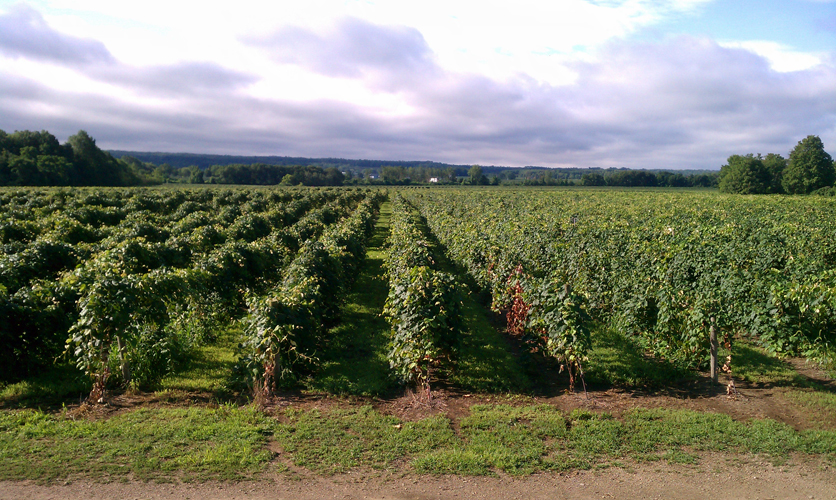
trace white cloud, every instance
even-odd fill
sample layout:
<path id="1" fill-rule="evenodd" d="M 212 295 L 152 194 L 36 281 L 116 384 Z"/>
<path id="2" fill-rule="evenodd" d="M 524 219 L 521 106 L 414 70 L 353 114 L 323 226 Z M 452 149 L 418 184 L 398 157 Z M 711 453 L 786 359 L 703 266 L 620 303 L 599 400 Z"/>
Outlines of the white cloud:
<path id="1" fill-rule="evenodd" d="M 39 12 L 24 4 L 19 4 L 0 16 L 0 53 L 12 58 L 25 58 L 44 61 L 90 64 L 113 62 L 113 57 L 101 42 L 84 37 L 78 37 L 61 33 L 50 28 Z"/>
<path id="2" fill-rule="evenodd" d="M 429 159 L 459 163 L 668 168 L 717 168 L 732 153 L 786 153 L 798 139 L 812 133 L 821 135 L 827 146 L 836 140 L 836 69 L 830 56 L 817 55 L 803 67 L 788 65 L 799 56 L 783 46 L 719 43 L 704 38 L 670 37 L 656 43 L 639 43 L 627 36 L 667 16 L 700 7 L 702 0 L 686 1 L 527 2 L 510 9 L 506 4 L 483 4 L 479 11 L 434 0 L 419 4 L 315 1 L 269 7 L 265 12 L 246 0 L 218 10 L 191 10 L 178 3 L 150 1 L 140 9 L 117 2 L 57 0 L 48 4 L 71 10 L 43 9 L 43 20 L 34 23 L 25 50 L 0 46 L 0 129 L 46 129 L 64 137 L 84 127 L 106 148 L 388 159 Z M 43 40 L 66 40 L 74 57 L 54 57 Z M 10 17 L 0 12 L 0 25 Z"/>
<path id="3" fill-rule="evenodd" d="M 780 72 L 789 72 L 806 70 L 814 67 L 822 63 L 824 55 L 820 53 L 811 53 L 796 51 L 785 45 L 775 42 L 761 40 L 759 41 L 743 41 L 723 42 L 720 44 L 726 47 L 739 48 L 747 50 L 765 58 L 769 63 L 773 70 Z"/>
<path id="4" fill-rule="evenodd" d="M 139 8 L 136 3 L 105 0 L 42 0 L 46 20 L 60 32 L 102 40 L 118 60 L 133 65 L 172 64 L 183 61 L 208 60 L 246 72 L 257 63 L 236 40 L 248 36 L 265 36 L 288 27 L 295 27 L 325 33 L 346 18 L 358 18 L 380 26 L 408 26 L 420 32 L 443 67 L 449 70 L 478 73 L 497 78 L 508 78 L 520 73 L 554 83 L 571 81 L 572 76 L 566 72 L 561 55 L 574 54 L 578 48 L 594 47 L 614 38 L 626 36 L 676 13 L 688 12 L 712 0 L 625 0 L 603 1 L 567 0 L 545 2 L 538 0 L 520 0 L 512 4 L 488 0 L 477 5 L 465 0 L 426 0 L 419 2 L 348 0 L 308 0 L 304 2 L 265 2 L 257 0 L 244 0 L 207 7 L 205 3 L 162 0 L 145 0 Z"/>

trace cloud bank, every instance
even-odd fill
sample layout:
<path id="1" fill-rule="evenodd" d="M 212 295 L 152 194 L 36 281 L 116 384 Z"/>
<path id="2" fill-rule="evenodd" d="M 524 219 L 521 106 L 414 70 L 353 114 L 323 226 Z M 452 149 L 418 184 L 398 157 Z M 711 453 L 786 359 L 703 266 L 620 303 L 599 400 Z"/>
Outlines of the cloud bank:
<path id="1" fill-rule="evenodd" d="M 55 31 L 49 27 L 40 13 L 24 4 L 20 4 L 13 7 L 7 14 L 0 16 L 0 52 L 7 56 L 54 62 L 62 64 L 75 64 L 110 63 L 114 61 L 104 44 L 98 41 L 66 35 Z"/>
<path id="2" fill-rule="evenodd" d="M 421 32 L 409 26 L 377 24 L 357 18 L 344 18 L 326 28 L 287 26 L 263 34 L 238 36 L 241 58 L 260 62 L 244 69 L 203 61 L 183 61 L 167 65 L 133 66 L 117 60 L 100 41 L 72 36 L 53 29 L 37 11 L 27 7 L 15 7 L 0 18 L 0 129 L 48 129 L 63 139 L 83 127 L 104 147 L 142 150 L 387 159 L 425 159 L 466 164 L 655 168 L 719 168 L 730 154 L 787 152 L 806 134 L 820 135 L 831 152 L 836 150 L 836 67 L 832 53 L 822 53 L 820 64 L 800 71 L 777 72 L 767 58 L 741 46 L 722 45 L 706 37 L 676 36 L 641 42 L 628 38 L 613 38 L 580 58 L 553 57 L 542 60 L 572 74 L 571 83 L 550 83 L 521 72 L 501 79 L 444 66 Z M 272 83 L 298 79 L 319 92 L 315 98 L 299 98 Z M 41 76 L 67 70 L 87 84 L 72 86 Z"/>

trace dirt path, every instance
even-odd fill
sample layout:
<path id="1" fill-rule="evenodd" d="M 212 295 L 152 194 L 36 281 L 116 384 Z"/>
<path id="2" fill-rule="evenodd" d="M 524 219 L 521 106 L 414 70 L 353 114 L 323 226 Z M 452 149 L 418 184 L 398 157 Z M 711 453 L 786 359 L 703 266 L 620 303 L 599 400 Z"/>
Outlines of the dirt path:
<path id="1" fill-rule="evenodd" d="M 184 500 L 193 499 L 209 500 L 234 499 L 269 500 L 358 499 L 421 500 L 438 499 L 582 499 L 659 498 L 679 500 L 690 499 L 836 499 L 836 473 L 832 468 L 810 464 L 791 467 L 786 469 L 759 462 L 737 464 L 720 456 L 706 456 L 700 466 L 671 466 L 659 464 L 644 465 L 623 469 L 615 468 L 566 474 L 541 474 L 519 479 L 513 478 L 390 476 L 367 478 L 352 473 L 331 478 L 291 479 L 276 477 L 266 481 L 235 483 L 161 484 L 131 482 L 104 484 L 78 482 L 67 485 L 46 486 L 20 482 L 0 482 L 0 500 L 37 499 L 84 500 L 137 499 L 159 500 L 168 499 Z"/>

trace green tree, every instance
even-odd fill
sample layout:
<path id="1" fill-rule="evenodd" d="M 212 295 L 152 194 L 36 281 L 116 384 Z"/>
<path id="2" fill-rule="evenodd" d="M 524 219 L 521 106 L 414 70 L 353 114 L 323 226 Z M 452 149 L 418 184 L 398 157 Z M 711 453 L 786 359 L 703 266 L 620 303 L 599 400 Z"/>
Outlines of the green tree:
<path id="1" fill-rule="evenodd" d="M 73 163 L 78 171 L 73 183 L 77 185 L 110 186 L 117 186 L 129 184 L 134 180 L 126 168 L 108 153 L 100 149 L 93 138 L 85 130 L 81 130 L 76 134 L 69 137 L 67 143 L 72 147 L 73 155 Z"/>
<path id="2" fill-rule="evenodd" d="M 337 168 L 333 167 L 329 167 L 324 170 L 325 184 L 331 186 L 339 186 L 343 184 L 345 177 Z"/>
<path id="3" fill-rule="evenodd" d="M 483 178 L 484 178 L 483 172 L 481 166 L 477 165 L 473 165 L 468 172 L 470 183 L 472 185 L 477 185 L 484 184 Z"/>
<path id="4" fill-rule="evenodd" d="M 30 186 L 34 186 L 43 185 L 43 180 L 37 167 L 37 151 L 35 147 L 31 146 L 26 146 L 21 149 L 19 156 L 13 156 L 9 163 L 9 167 L 13 175 L 15 185 Z"/>
<path id="5" fill-rule="evenodd" d="M 606 181 L 603 175 L 599 173 L 595 172 L 590 172 L 588 173 L 584 173 L 581 177 L 581 184 L 585 186 L 606 186 Z"/>
<path id="6" fill-rule="evenodd" d="M 749 194 L 764 194 L 770 191 L 771 177 L 769 172 L 764 165 L 760 155 L 756 156 L 749 154 L 744 156 L 738 155 L 733 155 L 728 158 L 728 163 L 722 166 L 720 173 L 719 186 L 720 192 L 726 193 Z"/>
<path id="7" fill-rule="evenodd" d="M 167 182 L 172 175 L 174 171 L 173 167 L 166 163 L 158 166 L 154 169 L 153 174 L 156 179 L 159 183 L 163 183 Z"/>
<path id="8" fill-rule="evenodd" d="M 833 185 L 836 175 L 832 157 L 824 149 L 821 139 L 817 136 L 809 135 L 798 143 L 790 153 L 787 167 L 783 170 L 782 186 L 787 194 L 806 194 L 823 187 Z"/>
<path id="9" fill-rule="evenodd" d="M 769 153 L 762 160 L 764 166 L 768 172 L 770 177 L 770 185 L 769 192 L 776 194 L 784 193 L 784 189 L 782 185 L 783 174 L 787 164 L 787 160 L 779 154 Z"/>
<path id="10" fill-rule="evenodd" d="M 191 184 L 204 184 L 204 172 L 197 166 L 192 166 L 186 167 L 183 169 L 184 173 L 188 175 L 188 182 Z"/>
<path id="11" fill-rule="evenodd" d="M 451 167 L 448 167 L 446 171 L 446 175 L 449 181 L 449 182 L 454 183 L 457 181 L 457 177 L 455 168 Z"/>
<path id="12" fill-rule="evenodd" d="M 45 185 L 54 186 L 64 186 L 70 184 L 69 174 L 73 165 L 68 163 L 66 159 L 60 156 L 50 155 L 40 155 L 37 159 L 37 165 L 38 171 Z"/>
<path id="13" fill-rule="evenodd" d="M 401 181 L 408 177 L 408 174 L 404 168 L 399 166 L 383 166 L 381 170 L 381 179 L 388 184 L 397 184 Z"/>

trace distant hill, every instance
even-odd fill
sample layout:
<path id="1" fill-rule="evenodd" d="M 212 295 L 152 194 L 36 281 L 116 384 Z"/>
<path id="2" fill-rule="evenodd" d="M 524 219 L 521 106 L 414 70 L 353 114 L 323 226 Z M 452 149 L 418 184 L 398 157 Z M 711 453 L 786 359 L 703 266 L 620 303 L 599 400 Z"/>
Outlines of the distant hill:
<path id="1" fill-rule="evenodd" d="M 141 161 L 157 165 L 167 164 L 174 168 L 194 166 L 204 169 L 214 165 L 253 164 L 261 164 L 287 166 L 294 165 L 310 165 L 324 168 L 333 167 L 343 170 L 361 171 L 367 169 L 378 171 L 385 166 L 409 168 L 427 168 L 442 169 L 455 168 L 457 175 L 465 176 L 471 165 L 452 164 L 427 160 L 419 161 L 350 159 L 340 158 L 321 158 L 278 156 L 248 156 L 182 153 L 125 151 L 121 150 L 109 150 L 110 154 L 117 158 L 128 156 L 133 157 Z M 549 170 L 561 172 L 577 178 L 584 172 L 598 172 L 605 173 L 628 169 L 572 168 L 550 168 L 539 166 L 511 167 L 507 166 L 483 166 L 482 170 L 485 175 L 493 175 L 509 170 Z M 647 169 L 648 172 L 672 171 L 686 176 L 716 173 L 718 170 L 674 169 Z"/>
<path id="2" fill-rule="evenodd" d="M 243 156 L 184 153 L 143 152 L 111 150 L 110 154 L 117 158 L 131 156 L 141 161 L 158 165 L 167 164 L 175 168 L 194 166 L 204 169 L 214 165 L 255 164 L 280 165 L 284 166 L 295 165 L 311 165 L 325 168 L 334 167 L 341 169 L 350 168 L 354 170 L 371 169 L 378 170 L 385 166 L 392 166 L 408 168 L 452 168 L 466 173 L 471 165 L 460 165 L 429 161 L 375 160 L 332 158 L 319 158 L 276 156 Z M 500 171 L 511 167 L 503 167 L 491 166 L 483 167 L 483 171 Z"/>

